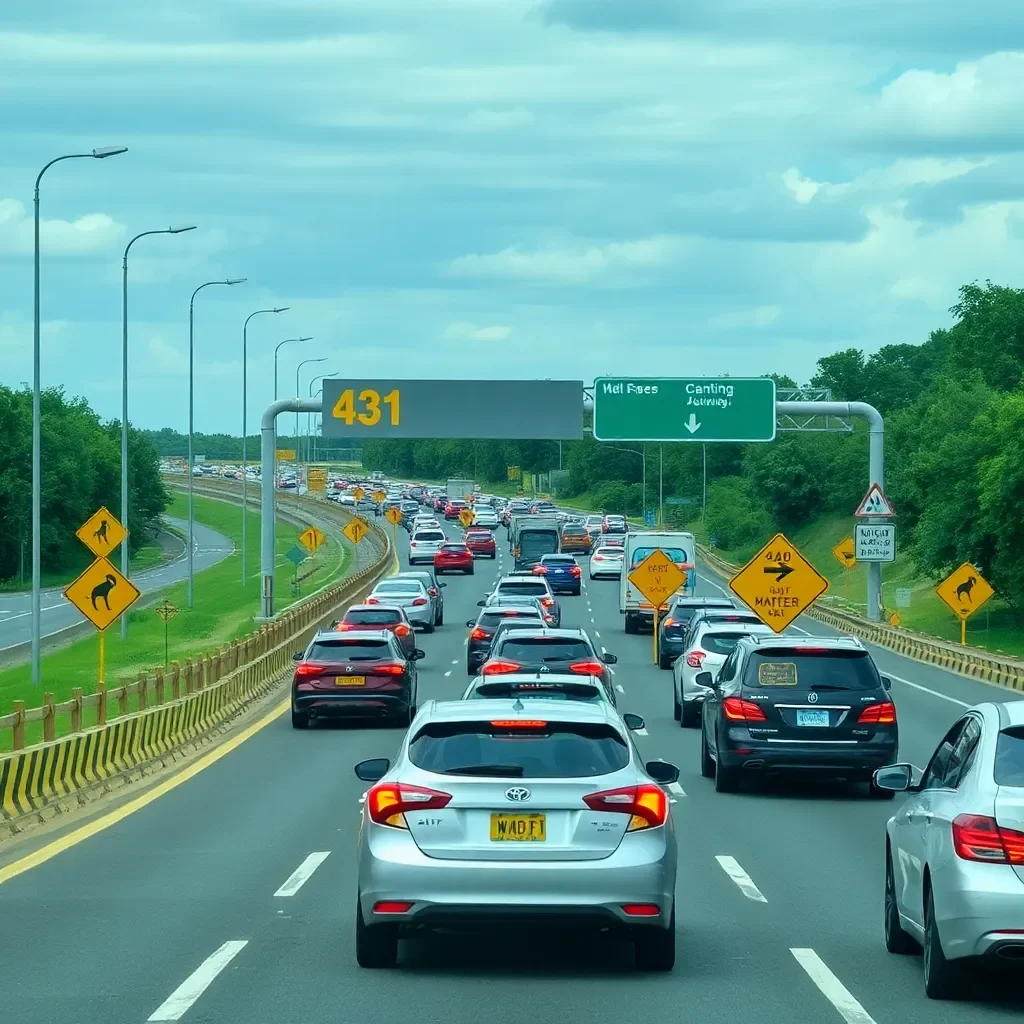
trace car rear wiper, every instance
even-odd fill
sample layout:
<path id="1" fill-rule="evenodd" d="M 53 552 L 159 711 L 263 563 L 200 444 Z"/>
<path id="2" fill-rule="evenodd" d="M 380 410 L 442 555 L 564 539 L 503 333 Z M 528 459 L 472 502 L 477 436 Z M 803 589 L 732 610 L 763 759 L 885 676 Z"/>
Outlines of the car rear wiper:
<path id="1" fill-rule="evenodd" d="M 524 772 L 523 765 L 505 764 L 477 764 L 445 769 L 443 774 L 521 777 Z"/>
<path id="2" fill-rule="evenodd" d="M 848 689 L 847 687 L 838 685 L 828 684 L 813 684 L 808 688 L 813 691 L 844 691 Z"/>

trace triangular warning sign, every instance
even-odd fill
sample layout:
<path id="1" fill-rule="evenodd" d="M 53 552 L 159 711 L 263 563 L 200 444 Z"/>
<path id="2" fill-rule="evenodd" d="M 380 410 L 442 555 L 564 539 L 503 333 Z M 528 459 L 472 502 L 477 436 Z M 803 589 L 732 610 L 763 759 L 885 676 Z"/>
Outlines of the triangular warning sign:
<path id="1" fill-rule="evenodd" d="M 853 515 L 859 517 L 894 517 L 895 513 L 889 501 L 877 483 L 873 483 Z"/>

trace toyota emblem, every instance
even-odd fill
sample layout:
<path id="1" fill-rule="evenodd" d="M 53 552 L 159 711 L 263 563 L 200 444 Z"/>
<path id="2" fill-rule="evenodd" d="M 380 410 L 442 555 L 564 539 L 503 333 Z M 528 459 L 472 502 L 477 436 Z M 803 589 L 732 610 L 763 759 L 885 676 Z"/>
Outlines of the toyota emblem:
<path id="1" fill-rule="evenodd" d="M 523 802 L 529 799 L 531 795 L 531 791 L 527 788 L 523 787 L 512 787 L 505 791 L 505 795 L 508 800 L 515 802 Z"/>
<path id="2" fill-rule="evenodd" d="M 807 699 L 809 703 L 816 703 L 818 700 L 818 694 L 815 692 L 810 692 Z"/>

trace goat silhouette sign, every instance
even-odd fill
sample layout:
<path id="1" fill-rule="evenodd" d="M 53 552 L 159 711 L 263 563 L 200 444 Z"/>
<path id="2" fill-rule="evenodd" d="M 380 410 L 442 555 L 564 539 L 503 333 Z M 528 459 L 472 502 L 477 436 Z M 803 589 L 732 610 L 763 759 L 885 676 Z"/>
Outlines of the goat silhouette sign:
<path id="1" fill-rule="evenodd" d="M 105 507 L 101 507 L 76 531 L 76 535 L 98 559 L 105 557 L 115 550 L 127 537 L 127 531 L 119 521 Z"/>
<path id="2" fill-rule="evenodd" d="M 965 562 L 945 579 L 936 589 L 936 593 L 945 604 L 962 620 L 966 620 L 984 605 L 994 594 L 993 589 L 973 564 Z"/>
<path id="3" fill-rule="evenodd" d="M 140 592 L 136 586 L 119 572 L 111 562 L 101 557 L 95 560 L 82 574 L 65 589 L 64 596 L 100 631 L 105 630 L 130 608 L 140 596 Z"/>

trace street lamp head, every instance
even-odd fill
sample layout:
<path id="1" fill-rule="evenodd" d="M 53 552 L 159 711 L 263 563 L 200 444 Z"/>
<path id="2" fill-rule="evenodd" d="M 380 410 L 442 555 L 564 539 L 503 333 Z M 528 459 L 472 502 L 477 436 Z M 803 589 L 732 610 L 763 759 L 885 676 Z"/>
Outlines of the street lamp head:
<path id="1" fill-rule="evenodd" d="M 271 310 L 272 313 L 279 313 L 287 310 L 291 307 L 276 307 Z"/>
<path id="2" fill-rule="evenodd" d="M 189 225 L 185 226 L 172 226 L 167 229 L 168 233 L 175 234 L 191 231 L 196 229 L 196 225 Z"/>
<path id="3" fill-rule="evenodd" d="M 91 153 L 92 158 L 103 159 L 109 157 L 118 155 L 127 152 L 127 147 L 119 146 L 111 146 L 107 147 L 94 148 Z"/>
<path id="4" fill-rule="evenodd" d="M 230 279 L 226 279 L 224 283 L 227 285 L 234 285 L 247 282 L 247 278 L 232 278 Z"/>

